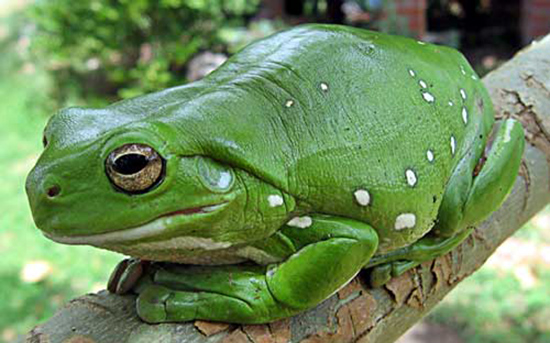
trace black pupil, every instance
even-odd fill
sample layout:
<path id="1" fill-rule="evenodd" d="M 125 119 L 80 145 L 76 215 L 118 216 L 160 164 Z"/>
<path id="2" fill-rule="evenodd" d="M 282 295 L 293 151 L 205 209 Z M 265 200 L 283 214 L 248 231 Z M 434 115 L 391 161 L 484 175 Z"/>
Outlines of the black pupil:
<path id="1" fill-rule="evenodd" d="M 147 157 L 143 155 L 139 154 L 126 154 L 116 159 L 113 164 L 113 168 L 117 173 L 125 175 L 131 175 L 137 173 L 146 167 L 149 161 Z"/>

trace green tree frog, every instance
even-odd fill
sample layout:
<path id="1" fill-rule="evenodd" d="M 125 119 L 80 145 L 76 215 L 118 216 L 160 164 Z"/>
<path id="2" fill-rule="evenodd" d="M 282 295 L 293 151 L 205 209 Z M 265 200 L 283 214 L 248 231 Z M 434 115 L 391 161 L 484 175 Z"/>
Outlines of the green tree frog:
<path id="1" fill-rule="evenodd" d="M 473 227 L 501 205 L 515 182 L 524 149 L 523 129 L 516 120 L 507 119 L 494 126 L 493 108 L 486 89 L 464 57 L 456 50 L 405 38 L 343 26 L 314 24 L 295 27 L 249 45 L 204 79 L 197 82 L 118 102 L 103 109 L 65 108 L 50 119 L 44 134 L 45 150 L 28 176 L 26 188 L 35 223 L 49 239 L 66 244 L 86 244 L 128 255 L 138 259 L 124 262 L 114 272 L 109 288 L 117 293 L 136 292 L 137 313 L 149 323 L 188 321 L 197 319 L 238 323 L 266 323 L 311 309 L 342 287 L 364 268 L 369 268 L 372 285 L 382 285 L 392 277 L 449 251 L 468 236 Z"/>

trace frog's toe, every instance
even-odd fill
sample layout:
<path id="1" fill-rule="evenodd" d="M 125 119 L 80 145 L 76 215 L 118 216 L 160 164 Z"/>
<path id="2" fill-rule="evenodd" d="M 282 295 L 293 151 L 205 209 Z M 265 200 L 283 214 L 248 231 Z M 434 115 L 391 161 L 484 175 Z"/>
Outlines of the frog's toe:
<path id="1" fill-rule="evenodd" d="M 168 319 L 166 304 L 168 300 L 173 294 L 171 290 L 165 287 L 156 285 L 149 285 L 139 296 L 136 303 L 138 317 L 139 316 L 143 321 L 150 323 L 157 323 L 166 322 Z"/>
<path id="2" fill-rule="evenodd" d="M 373 267 L 370 272 L 369 280 L 372 287 L 376 288 L 381 287 L 385 284 L 391 279 L 392 275 L 392 267 L 391 263 L 388 263 Z"/>
<path id="3" fill-rule="evenodd" d="M 122 260 L 115 268 L 111 274 L 106 288 L 112 293 L 119 294 L 126 294 L 132 290 L 144 273 L 145 263 L 147 263 L 137 259 L 133 258 Z"/>
<path id="4" fill-rule="evenodd" d="M 412 269 L 416 267 L 421 264 L 424 260 L 403 260 L 383 264 L 375 267 L 371 270 L 370 277 L 370 283 L 372 287 L 380 287 L 384 285 L 389 282 L 392 277 L 396 277 L 401 275 L 407 271 Z"/>

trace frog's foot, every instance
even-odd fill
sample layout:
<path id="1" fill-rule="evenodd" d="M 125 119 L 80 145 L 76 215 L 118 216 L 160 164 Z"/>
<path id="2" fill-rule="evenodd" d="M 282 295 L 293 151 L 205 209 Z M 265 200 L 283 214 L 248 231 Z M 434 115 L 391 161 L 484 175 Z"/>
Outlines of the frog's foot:
<path id="1" fill-rule="evenodd" d="M 392 278 L 400 275 L 411 269 L 416 267 L 424 262 L 429 261 L 446 254 L 462 242 L 465 238 L 469 236 L 473 229 L 467 229 L 452 237 L 446 238 L 429 236 L 423 238 L 409 246 L 387 254 L 373 257 L 366 268 L 372 268 L 370 271 L 370 284 L 374 287 L 380 287 L 387 283 Z"/>
<path id="2" fill-rule="evenodd" d="M 486 158 L 482 158 L 478 162 L 476 157 L 468 156 L 461 161 L 452 176 L 448 184 L 440 207 L 436 224 L 432 231 L 436 234 L 446 237 L 450 237 L 467 227 L 473 226 L 483 220 L 500 207 L 513 187 L 520 167 L 524 146 L 524 136 L 521 124 L 513 119 L 502 120 L 499 127 L 495 127 L 495 132 L 493 142 L 486 152 Z"/>
<path id="3" fill-rule="evenodd" d="M 512 189 L 517 177 L 523 154 L 525 142 L 523 129 L 521 124 L 517 121 L 513 119 L 503 120 L 497 132 L 484 164 L 479 165 L 474 172 L 474 180 L 466 202 L 464 208 L 463 225 L 474 225 L 487 217 L 501 206 Z"/>
<path id="4" fill-rule="evenodd" d="M 273 296 L 267 282 L 267 267 L 246 265 L 210 267 L 188 266 L 166 264 L 154 273 L 153 282 L 140 289 L 137 304 L 138 315 L 145 321 L 150 323 L 173 322 L 180 322 L 198 319 L 214 321 L 226 321 L 240 323 L 259 323 L 274 320 L 294 314 L 296 310 L 281 303 Z"/>
<path id="5" fill-rule="evenodd" d="M 137 304 L 138 315 L 145 321 L 152 323 L 189 321 L 197 319 L 245 324 L 266 323 L 293 315 L 313 307 L 334 293 L 356 275 L 367 262 L 377 248 L 378 238 L 375 230 L 366 224 L 348 219 L 325 216 L 312 216 L 300 222 L 308 227 L 285 227 L 279 233 L 296 249 L 283 262 L 267 266 L 249 265 L 245 264 L 228 266 L 188 266 L 169 264 L 157 264 L 157 267 L 148 269 L 152 277 L 149 283 L 139 283 L 135 291 L 139 294 Z"/>
<path id="6" fill-rule="evenodd" d="M 107 285 L 107 289 L 109 292 L 121 295 L 129 292 L 140 282 L 142 282 L 142 277 L 150 266 L 150 262 L 141 260 L 136 258 L 128 258 L 130 259 L 125 259 L 118 263 L 118 264 L 112 272 Z"/>

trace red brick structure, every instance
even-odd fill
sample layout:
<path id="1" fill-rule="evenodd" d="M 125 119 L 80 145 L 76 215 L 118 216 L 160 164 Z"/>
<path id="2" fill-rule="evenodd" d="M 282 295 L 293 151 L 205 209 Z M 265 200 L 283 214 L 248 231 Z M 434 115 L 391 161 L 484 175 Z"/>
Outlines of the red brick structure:
<path id="1" fill-rule="evenodd" d="M 522 3 L 521 24 L 522 42 L 525 44 L 529 43 L 534 39 L 540 36 L 550 33 L 550 0 L 523 0 Z"/>
<path id="2" fill-rule="evenodd" d="M 399 20 L 399 25 L 395 26 L 398 30 L 404 32 L 394 32 L 397 33 L 407 35 L 421 39 L 426 32 L 427 24 L 426 18 L 427 0 L 394 0 L 387 3 L 384 10 L 383 17 L 389 20 Z M 289 5 L 284 3 L 290 0 L 263 0 L 261 10 L 258 16 L 260 18 L 276 18 L 287 17 L 287 11 Z M 343 14 L 339 8 L 343 5 L 343 0 L 328 0 L 328 16 L 324 19 L 330 22 L 339 22 L 343 21 Z M 295 6 L 303 6 L 304 0 L 292 3 Z"/>
<path id="3" fill-rule="evenodd" d="M 540 36 L 550 33 L 550 0 L 513 0 L 500 2 L 500 0 L 485 0 L 486 5 L 493 9 L 502 9 L 504 4 L 511 5 L 516 8 L 515 18 L 520 19 L 520 26 L 516 32 L 521 32 L 521 39 L 524 44 L 530 43 L 534 39 Z M 382 14 L 382 20 L 395 20 L 397 24 L 391 26 L 396 29 L 394 33 L 415 37 L 422 40 L 427 30 L 427 6 L 428 0 L 392 0 L 386 2 L 385 8 Z M 287 17 L 286 8 L 285 2 L 293 1 L 298 2 L 303 5 L 304 0 L 262 0 L 263 5 L 259 17 L 276 18 Z M 329 5 L 333 6 L 341 6 L 343 0 L 328 0 Z M 458 2 L 467 7 L 472 5 L 471 0 L 459 0 Z M 339 16 L 329 16 L 328 22 L 339 22 Z M 481 19 L 477 18 L 479 26 L 483 27 L 486 23 Z M 470 20 L 476 20 L 473 16 Z M 514 19 L 513 25 L 517 25 Z M 471 11 L 466 11 L 470 14 Z"/>
<path id="4" fill-rule="evenodd" d="M 394 3 L 396 15 L 403 20 L 407 21 L 407 25 L 406 27 L 409 35 L 420 39 L 425 35 L 427 27 L 426 13 L 427 7 L 427 0 L 395 0 Z"/>

